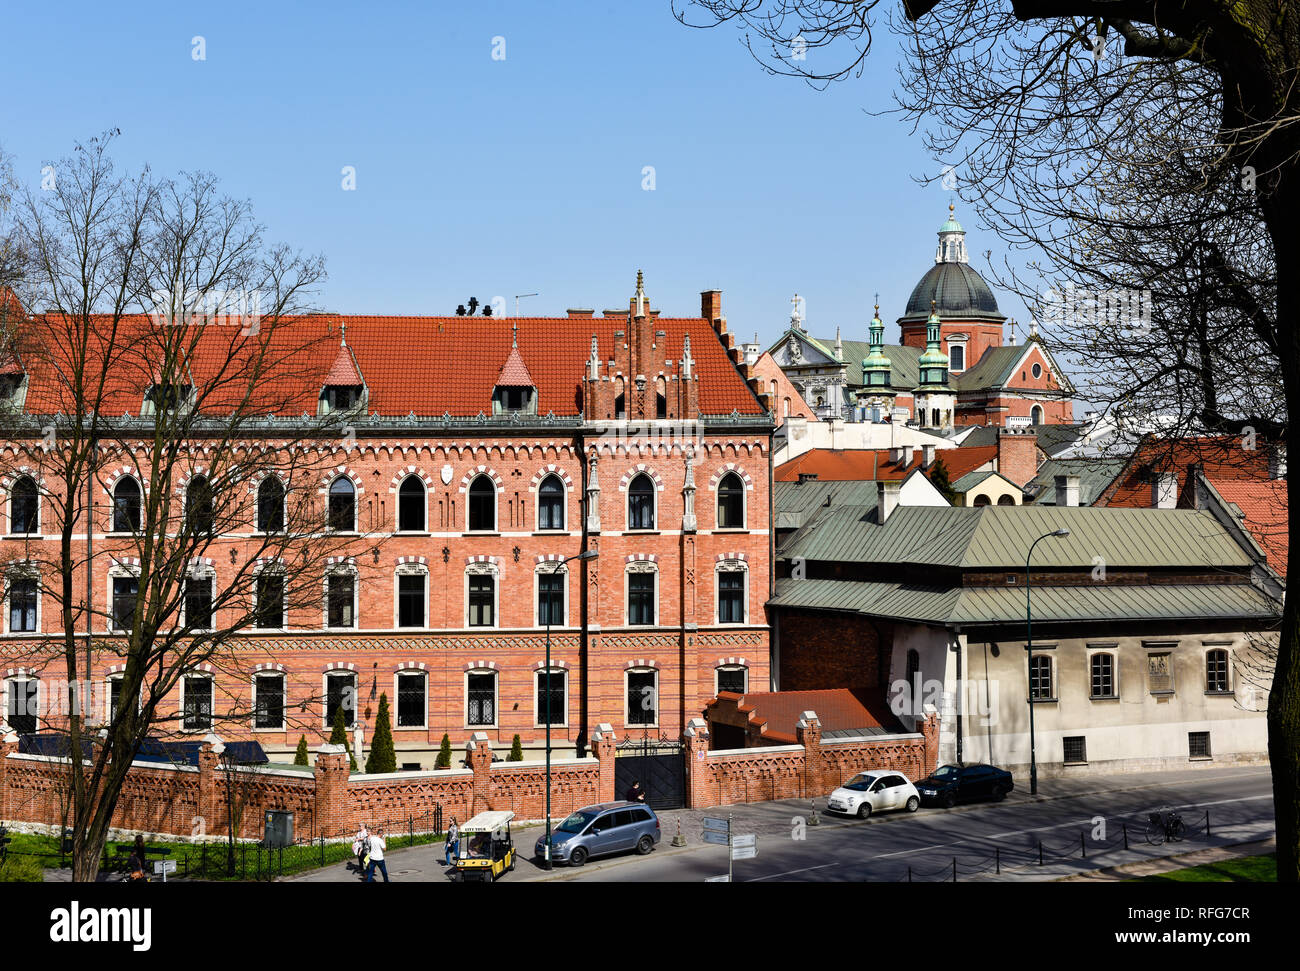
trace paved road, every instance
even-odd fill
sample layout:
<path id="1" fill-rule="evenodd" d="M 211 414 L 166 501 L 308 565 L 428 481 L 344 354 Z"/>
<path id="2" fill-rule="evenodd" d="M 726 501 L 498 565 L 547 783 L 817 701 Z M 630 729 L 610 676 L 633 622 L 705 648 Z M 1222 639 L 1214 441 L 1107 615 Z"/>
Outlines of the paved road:
<path id="1" fill-rule="evenodd" d="M 1266 767 L 1043 781 L 1037 799 L 1018 791 L 1004 802 L 979 804 L 951 810 L 924 809 L 915 814 L 888 814 L 861 821 L 820 814 L 820 825 L 797 827 L 791 820 L 808 817 L 808 802 L 784 801 L 663 813 L 664 841 L 651 855 L 622 857 L 546 872 L 523 858 L 509 881 L 623 882 L 700 881 L 727 873 L 726 848 L 701 842 L 700 819 L 706 815 L 733 815 L 733 832 L 758 834 L 758 857 L 734 863 L 735 881 L 906 881 L 910 867 L 914 881 L 952 879 L 952 860 L 957 859 L 958 880 L 1049 880 L 1075 873 L 1209 847 L 1265 839 L 1274 834 L 1271 784 Z M 440 844 L 390 852 L 389 869 L 394 880 L 446 880 Z M 1206 811 L 1210 812 L 1211 837 L 1152 847 L 1143 838 L 1147 811 L 1172 807 L 1182 814 L 1194 836 L 1203 832 Z M 359 879 L 341 865 L 293 878 L 299 880 L 330 881 Z M 523 855 L 529 854 L 542 828 L 530 825 L 516 830 L 516 844 Z M 689 846 L 673 848 L 669 843 L 679 824 Z M 1123 826 L 1128 823 L 1130 850 L 1123 850 Z M 1044 866 L 1037 866 L 1039 841 L 1044 845 Z M 1085 836 L 1087 858 L 1080 858 L 1080 834 Z"/>

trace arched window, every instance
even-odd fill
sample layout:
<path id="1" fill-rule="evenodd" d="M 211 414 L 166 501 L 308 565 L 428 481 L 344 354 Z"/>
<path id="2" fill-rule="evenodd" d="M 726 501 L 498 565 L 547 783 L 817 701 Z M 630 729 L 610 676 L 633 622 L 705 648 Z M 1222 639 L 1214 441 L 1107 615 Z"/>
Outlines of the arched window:
<path id="1" fill-rule="evenodd" d="M 38 493 L 36 484 L 30 476 L 23 475 L 17 479 L 11 490 L 10 523 L 10 534 L 39 533 L 38 505 Z"/>
<path id="2" fill-rule="evenodd" d="M 628 492 L 628 529 L 655 529 L 655 491 L 653 482 L 648 475 L 641 473 L 633 479 Z"/>
<path id="3" fill-rule="evenodd" d="M 1012 506 L 1017 505 L 1013 496 L 1004 494 L 998 498 L 997 505 L 1002 506 Z"/>
<path id="4" fill-rule="evenodd" d="M 186 506 L 185 510 L 187 531 L 193 536 L 211 536 L 214 524 L 214 509 L 213 492 L 209 481 L 206 476 L 196 475 L 191 480 L 186 490 Z"/>
<path id="5" fill-rule="evenodd" d="M 423 532 L 425 528 L 426 504 L 424 484 L 417 475 L 408 475 L 400 484 L 398 498 L 398 530 L 405 532 Z"/>
<path id="6" fill-rule="evenodd" d="M 1030 667 L 1030 693 L 1032 698 L 1036 700 L 1046 700 L 1052 698 L 1052 659 L 1044 654 L 1035 654 L 1032 659 Z"/>
<path id="7" fill-rule="evenodd" d="M 470 531 L 494 531 L 496 527 L 496 496 L 495 487 L 490 477 L 480 474 L 472 482 L 468 491 L 468 525 Z"/>
<path id="8" fill-rule="evenodd" d="M 356 494 L 354 484 L 345 476 L 338 476 L 331 484 L 329 490 L 329 528 L 337 532 L 350 532 L 355 531 Z"/>
<path id="9" fill-rule="evenodd" d="M 729 472 L 720 480 L 717 491 L 717 528 L 744 528 L 744 485 L 739 475 L 733 472 Z"/>
<path id="10" fill-rule="evenodd" d="M 538 490 L 538 530 L 559 530 L 565 528 L 564 509 L 564 486 L 557 475 L 548 475 L 542 482 Z"/>
<path id="11" fill-rule="evenodd" d="M 991 505 L 991 499 L 986 495 L 979 495 L 975 497 L 973 504 L 976 507 Z"/>
<path id="12" fill-rule="evenodd" d="M 1041 406 L 1036 405 L 1031 408 L 1031 423 L 1034 425 L 1039 425 L 1043 424 L 1044 412 Z"/>
<path id="13" fill-rule="evenodd" d="M 141 514 L 141 489 L 135 479 L 128 476 L 119 481 L 114 489 L 113 520 L 113 532 L 134 532 L 139 530 Z"/>
<path id="14" fill-rule="evenodd" d="M 270 475 L 263 480 L 258 489 L 258 529 L 265 533 L 273 533 L 284 529 L 284 510 L 285 488 L 278 477 Z"/>

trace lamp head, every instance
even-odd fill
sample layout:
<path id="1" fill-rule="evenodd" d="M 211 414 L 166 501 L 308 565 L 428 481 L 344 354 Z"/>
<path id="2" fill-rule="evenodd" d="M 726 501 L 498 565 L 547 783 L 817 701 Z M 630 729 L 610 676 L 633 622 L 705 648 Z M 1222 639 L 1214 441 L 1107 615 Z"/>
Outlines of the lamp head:
<path id="1" fill-rule="evenodd" d="M 578 558 L 582 560 L 589 560 L 597 558 L 599 555 L 598 550 L 591 549 L 583 551 L 579 554 Z"/>
<path id="2" fill-rule="evenodd" d="M 1056 537 L 1067 537 L 1071 534 L 1068 528 L 1063 528 L 1055 531 L 1051 534 Z"/>

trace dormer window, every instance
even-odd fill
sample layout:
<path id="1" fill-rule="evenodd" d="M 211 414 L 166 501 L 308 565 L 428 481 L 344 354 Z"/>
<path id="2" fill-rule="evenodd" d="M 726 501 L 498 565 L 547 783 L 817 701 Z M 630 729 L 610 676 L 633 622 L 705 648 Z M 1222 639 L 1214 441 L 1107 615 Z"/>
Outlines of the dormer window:
<path id="1" fill-rule="evenodd" d="M 24 380 L 24 375 L 20 373 L 16 374 L 0 374 L 0 408 L 17 408 L 20 403 L 20 393 Z"/>
<path id="2" fill-rule="evenodd" d="M 517 328 L 512 335 L 512 347 L 498 374 L 493 395 L 493 414 L 537 414 L 537 397 L 535 385 L 518 347 Z"/>
<path id="3" fill-rule="evenodd" d="M 355 359 L 346 341 L 346 325 L 344 325 L 343 334 L 333 363 L 323 383 L 318 406 L 318 414 L 322 416 L 361 409 L 367 399 L 365 382 Z"/>
<path id="4" fill-rule="evenodd" d="M 497 389 L 496 402 L 501 413 L 523 413 L 530 412 L 534 389 L 530 387 L 500 387 Z"/>
<path id="5" fill-rule="evenodd" d="M 364 390 L 362 386 L 330 386 L 323 389 L 321 397 L 321 415 L 353 410 L 359 406 L 362 400 Z"/>
<path id="6" fill-rule="evenodd" d="M 189 406 L 192 400 L 193 388 L 188 383 L 160 382 L 150 386 L 144 396 L 141 415 L 145 417 L 156 416 L 169 413 L 176 413 Z"/>

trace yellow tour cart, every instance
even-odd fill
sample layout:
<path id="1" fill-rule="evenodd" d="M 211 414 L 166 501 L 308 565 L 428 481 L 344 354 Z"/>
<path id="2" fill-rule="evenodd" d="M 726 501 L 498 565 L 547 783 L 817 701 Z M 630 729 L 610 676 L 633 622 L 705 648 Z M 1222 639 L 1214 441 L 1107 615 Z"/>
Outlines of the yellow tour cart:
<path id="1" fill-rule="evenodd" d="M 455 865 L 462 881 L 475 881 L 488 882 L 515 868 L 516 852 L 512 841 L 510 825 L 515 813 L 509 811 L 484 811 L 461 825 L 459 833 L 460 851 L 455 860 Z"/>

